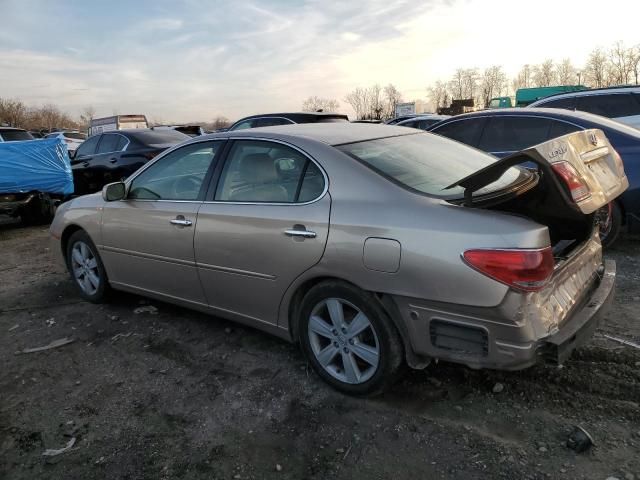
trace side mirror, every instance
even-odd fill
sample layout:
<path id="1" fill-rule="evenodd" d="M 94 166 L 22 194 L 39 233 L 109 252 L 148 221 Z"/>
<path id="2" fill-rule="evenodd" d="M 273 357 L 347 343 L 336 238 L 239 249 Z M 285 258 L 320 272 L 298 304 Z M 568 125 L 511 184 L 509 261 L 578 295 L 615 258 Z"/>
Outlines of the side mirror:
<path id="1" fill-rule="evenodd" d="M 102 197 L 104 201 L 108 202 L 121 200 L 125 198 L 126 194 L 126 185 L 122 182 L 116 182 L 105 185 L 102 190 Z"/>

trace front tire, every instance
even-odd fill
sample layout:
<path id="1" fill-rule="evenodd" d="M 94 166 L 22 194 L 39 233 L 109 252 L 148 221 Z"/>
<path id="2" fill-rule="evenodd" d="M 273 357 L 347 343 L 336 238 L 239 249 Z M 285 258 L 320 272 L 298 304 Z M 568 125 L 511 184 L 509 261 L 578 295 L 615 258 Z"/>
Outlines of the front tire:
<path id="1" fill-rule="evenodd" d="M 299 311 L 299 331 L 302 350 L 316 372 L 323 380 L 339 391 L 352 395 L 363 396 L 371 396 L 379 394 L 390 388 L 398 378 L 403 366 L 403 349 L 401 337 L 381 304 L 375 296 L 347 283 L 332 281 L 313 286 L 303 298 Z"/>
<path id="2" fill-rule="evenodd" d="M 71 235 L 67 244 L 66 257 L 67 267 L 73 281 L 83 299 L 93 303 L 102 303 L 106 298 L 110 291 L 107 275 L 97 249 L 88 234 L 82 230 L 78 230 Z"/>

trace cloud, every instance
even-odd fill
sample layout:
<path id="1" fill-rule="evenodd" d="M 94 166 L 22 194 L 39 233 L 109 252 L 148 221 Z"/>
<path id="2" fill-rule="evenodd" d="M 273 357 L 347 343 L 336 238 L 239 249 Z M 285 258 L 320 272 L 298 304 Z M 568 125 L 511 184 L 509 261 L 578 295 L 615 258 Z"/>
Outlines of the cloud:
<path id="1" fill-rule="evenodd" d="M 231 118 L 267 111 L 298 110 L 304 98 L 313 95 L 337 99 L 350 114 L 342 98 L 355 87 L 393 82 L 409 99 L 423 97 L 430 82 L 448 78 L 456 67 L 483 67 L 498 63 L 511 72 L 526 62 L 537 62 L 549 56 L 561 58 L 590 50 L 596 41 L 606 45 L 620 38 L 633 44 L 634 17 L 614 19 L 615 5 L 590 18 L 593 9 L 585 5 L 578 10 L 552 0 L 539 0 L 538 11 L 553 10 L 562 18 L 571 18 L 575 28 L 556 29 L 553 35 L 521 35 L 521 21 L 503 22 L 495 29 L 495 11 L 509 11 L 510 18 L 522 18 L 525 7 L 500 0 L 429 0 L 418 2 L 407 0 L 370 0 L 365 2 L 329 0 L 217 2 L 213 5 L 199 0 L 146 1 L 142 2 L 13 2 L 3 5 L 4 24 L 0 32 L 0 95 L 20 98 L 31 103 L 51 102 L 76 113 L 90 104 L 107 116 L 114 111 L 140 113 L 174 122 L 211 119 L 220 113 Z M 616 32 L 597 26 L 616 21 Z"/>

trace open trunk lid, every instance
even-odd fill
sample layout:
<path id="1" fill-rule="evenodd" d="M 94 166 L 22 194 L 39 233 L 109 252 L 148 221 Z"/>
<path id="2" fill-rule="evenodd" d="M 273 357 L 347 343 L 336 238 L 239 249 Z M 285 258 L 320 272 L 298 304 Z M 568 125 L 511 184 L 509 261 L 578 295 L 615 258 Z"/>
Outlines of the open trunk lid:
<path id="1" fill-rule="evenodd" d="M 566 201 L 584 214 L 590 214 L 612 201 L 628 188 L 628 182 L 620 156 L 613 148 L 602 131 L 597 129 L 591 129 L 573 133 L 544 142 L 506 157 L 450 185 L 445 189 L 450 189 L 459 186 L 464 188 L 465 205 L 473 205 L 472 193 L 496 181 L 510 168 L 523 163 L 534 162 L 543 173 L 554 179 L 560 186 Z M 567 182 L 557 173 L 560 171 L 567 172 L 587 189 L 577 199 L 573 198 Z"/>

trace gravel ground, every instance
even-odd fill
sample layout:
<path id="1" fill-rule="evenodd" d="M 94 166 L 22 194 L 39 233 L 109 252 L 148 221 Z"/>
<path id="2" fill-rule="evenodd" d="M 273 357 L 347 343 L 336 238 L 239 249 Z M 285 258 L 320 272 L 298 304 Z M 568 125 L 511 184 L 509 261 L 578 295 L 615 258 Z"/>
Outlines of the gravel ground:
<path id="1" fill-rule="evenodd" d="M 252 329 L 159 302 L 149 302 L 137 296 L 119 294 L 106 306 L 81 302 L 65 272 L 50 260 L 47 228 L 5 223 L 0 230 L 0 479 L 142 479 L 264 479 L 339 478 L 354 479 L 413 478 L 604 479 L 640 479 L 640 350 L 607 340 L 604 333 L 640 343 L 640 237 L 626 237 L 608 254 L 618 262 L 619 277 L 615 306 L 591 343 L 578 350 L 563 368 L 540 366 L 518 373 L 475 371 L 442 362 L 423 371 L 412 372 L 387 396 L 365 400 L 346 397 L 327 388 L 307 366 L 296 347 Z M 565 447 L 566 439 L 575 424 L 584 426 L 594 438 L 595 446 L 581 455 Z M 74 342 L 41 353 L 15 354 L 22 349 L 46 345 L 64 337 Z M 65 448 L 73 438 L 75 442 L 64 454 L 44 456 L 45 450 Z M 134 313 L 135 308 L 148 305 L 158 308 L 156 313 Z"/>

